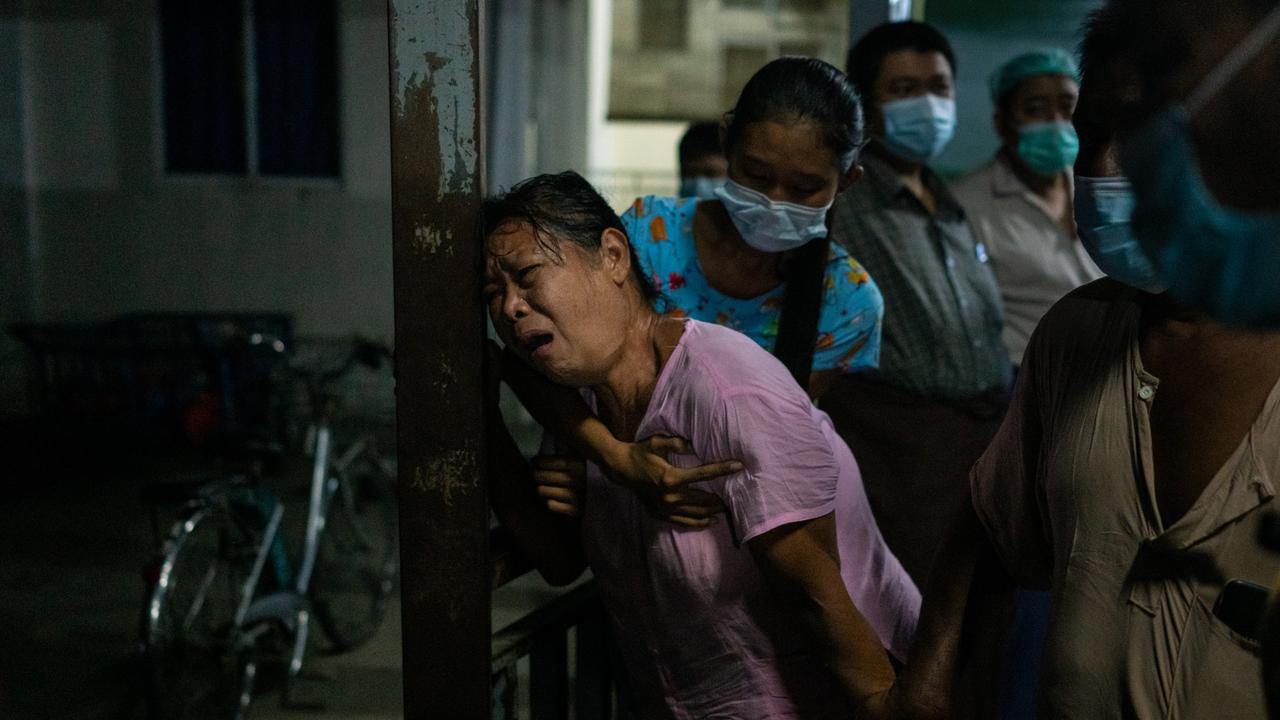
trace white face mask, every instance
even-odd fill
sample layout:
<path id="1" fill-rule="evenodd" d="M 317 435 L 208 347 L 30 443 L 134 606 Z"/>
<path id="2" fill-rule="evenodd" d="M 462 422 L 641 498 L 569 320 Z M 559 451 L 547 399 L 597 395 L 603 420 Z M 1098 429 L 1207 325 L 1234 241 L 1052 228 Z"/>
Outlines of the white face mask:
<path id="1" fill-rule="evenodd" d="M 763 252 L 777 253 L 797 248 L 816 238 L 826 235 L 826 216 L 831 203 L 821 207 L 812 207 L 793 203 L 772 201 L 764 194 L 745 187 L 729 179 L 722 188 L 717 189 L 716 195 L 723 203 L 730 217 L 748 245 Z"/>
<path id="2" fill-rule="evenodd" d="M 714 199 L 716 190 L 723 186 L 726 179 L 722 177 L 695 176 L 682 178 L 679 190 L 679 196 L 683 198 Z"/>
<path id="3" fill-rule="evenodd" d="M 884 103 L 882 107 L 884 122 L 884 144 L 893 154 L 910 161 L 923 163 L 934 159 L 940 155 L 953 137 L 956 125 L 956 105 L 953 99 L 928 94 Z"/>

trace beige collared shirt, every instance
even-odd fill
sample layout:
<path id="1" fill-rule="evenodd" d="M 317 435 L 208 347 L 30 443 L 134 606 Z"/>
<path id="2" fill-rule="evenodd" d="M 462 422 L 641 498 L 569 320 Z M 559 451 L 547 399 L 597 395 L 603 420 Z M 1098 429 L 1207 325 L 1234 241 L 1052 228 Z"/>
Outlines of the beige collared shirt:
<path id="1" fill-rule="evenodd" d="M 990 164 L 959 181 L 954 187 L 955 196 L 964 208 L 975 236 L 986 247 L 1004 301 L 1005 317 L 1002 339 L 1014 364 L 1020 363 L 1028 340 L 1040 319 L 1057 300 L 1073 289 L 1103 276 L 1076 237 L 1068 232 L 1058 218 L 1053 217 L 1043 200 L 1022 183 L 1003 159 L 997 157 Z"/>
<path id="2" fill-rule="evenodd" d="M 1005 566 L 1024 584 L 1052 588 L 1053 608 L 1041 679 L 1041 717 L 1097 720 L 1102 718 L 1241 719 L 1266 717 L 1258 645 L 1234 632 L 1212 612 L 1225 583 L 1238 578 L 1269 586 L 1275 578 L 1280 559 L 1258 546 L 1259 524 L 1275 493 L 1273 482 L 1280 468 L 1280 383 L 1273 389 L 1254 425 L 1186 514 L 1169 527 L 1163 526 L 1155 501 L 1149 409 L 1161 382 L 1143 368 L 1138 348 L 1139 307 L 1133 290 L 1104 279 L 1071 293 L 1047 314 L 1029 344 L 1008 416 L 995 439 L 970 475 L 974 506 Z"/>

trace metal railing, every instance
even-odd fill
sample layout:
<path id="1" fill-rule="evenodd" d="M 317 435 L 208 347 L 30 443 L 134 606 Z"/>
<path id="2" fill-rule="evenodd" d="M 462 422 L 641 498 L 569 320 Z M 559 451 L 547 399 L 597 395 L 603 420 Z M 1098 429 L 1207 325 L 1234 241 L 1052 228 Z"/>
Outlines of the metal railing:
<path id="1" fill-rule="evenodd" d="M 609 720 L 614 717 L 616 694 L 616 657 L 607 617 L 594 581 L 588 581 L 562 594 L 495 633 L 492 640 L 493 719 L 516 720 L 520 717 L 518 662 L 523 658 L 529 657 L 529 720 L 569 720 L 571 707 L 575 720 Z M 527 573 L 531 568 L 515 548 L 513 539 L 500 527 L 490 533 L 494 589 Z M 574 634 L 575 651 L 571 662 L 569 650 L 570 633 Z"/>
<path id="2" fill-rule="evenodd" d="M 674 195 L 678 187 L 678 179 L 674 170 L 670 172 L 636 169 L 607 169 L 595 168 L 588 173 L 589 180 L 605 197 L 613 208 L 620 212 L 629 207 L 636 198 L 651 195 Z"/>

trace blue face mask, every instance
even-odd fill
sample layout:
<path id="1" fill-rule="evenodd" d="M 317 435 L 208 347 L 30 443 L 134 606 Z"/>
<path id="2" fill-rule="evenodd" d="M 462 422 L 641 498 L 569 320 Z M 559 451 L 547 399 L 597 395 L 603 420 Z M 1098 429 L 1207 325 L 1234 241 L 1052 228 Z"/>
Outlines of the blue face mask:
<path id="1" fill-rule="evenodd" d="M 678 196 L 684 198 L 712 199 L 716 197 L 716 191 L 725 184 L 726 178 L 722 177 L 694 176 L 692 177 L 685 177 L 681 179 Z"/>
<path id="2" fill-rule="evenodd" d="M 1245 212 L 1225 207 L 1213 197 L 1202 179 L 1190 129 L 1190 119 L 1280 32 L 1280 9 L 1275 10 L 1207 77 L 1182 106 L 1172 106 L 1155 117 L 1144 129 L 1121 142 L 1121 161 L 1132 183 L 1136 199 L 1133 221 L 1134 234 L 1167 282 L 1172 296 L 1181 302 L 1202 309 L 1214 318 L 1229 324 L 1265 328 L 1280 328 L 1280 212 Z"/>
<path id="3" fill-rule="evenodd" d="M 821 207 L 812 207 L 792 203 L 771 201 L 767 195 L 743 186 L 730 179 L 716 191 L 716 195 L 723 203 L 732 221 L 748 245 L 762 252 L 779 253 L 800 247 L 815 238 L 826 235 L 826 216 L 831 204 Z"/>
<path id="4" fill-rule="evenodd" d="M 1122 177 L 1102 177 L 1098 178 L 1075 176 L 1074 212 L 1080 241 L 1097 266 L 1110 277 L 1120 282 L 1152 294 L 1162 293 L 1166 289 L 1155 269 L 1138 244 L 1129 225 L 1134 206 L 1134 196 L 1129 181 Z"/>
<path id="5" fill-rule="evenodd" d="M 956 120 L 956 108 L 954 100 L 931 95 L 923 95 L 886 103 L 881 107 L 884 119 L 884 144 L 894 154 L 906 160 L 923 163 L 939 156 L 954 135 Z"/>
<path id="6" fill-rule="evenodd" d="M 1054 176 L 1064 171 L 1074 163 L 1079 151 L 1079 143 L 1077 134 L 1071 123 L 1063 121 L 1029 123 L 1020 127 L 1017 154 L 1028 167 L 1038 174 L 1047 177 Z"/>

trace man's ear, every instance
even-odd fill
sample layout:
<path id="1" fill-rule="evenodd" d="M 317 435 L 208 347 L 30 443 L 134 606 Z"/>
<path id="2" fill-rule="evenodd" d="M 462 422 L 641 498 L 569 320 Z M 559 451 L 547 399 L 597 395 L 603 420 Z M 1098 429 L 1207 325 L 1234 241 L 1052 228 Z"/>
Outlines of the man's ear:
<path id="1" fill-rule="evenodd" d="M 615 228 L 606 228 L 602 233 L 601 238 L 600 255 L 610 280 L 620 286 L 624 284 L 631 275 L 631 248 L 625 233 Z"/>
<path id="2" fill-rule="evenodd" d="M 864 175 L 864 167 L 858 162 L 854 162 L 848 170 L 839 178 L 837 190 L 837 194 L 843 192 L 861 180 Z"/>

